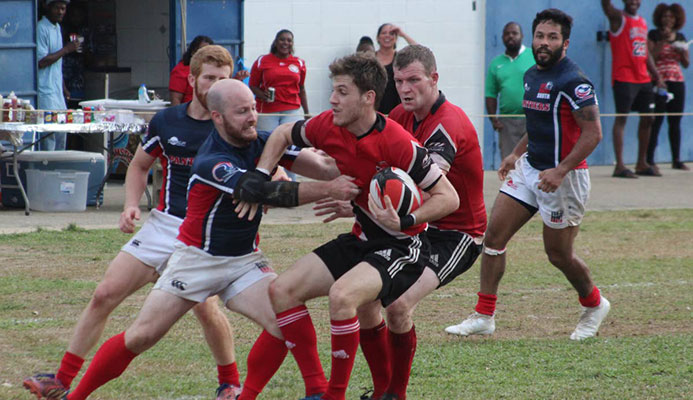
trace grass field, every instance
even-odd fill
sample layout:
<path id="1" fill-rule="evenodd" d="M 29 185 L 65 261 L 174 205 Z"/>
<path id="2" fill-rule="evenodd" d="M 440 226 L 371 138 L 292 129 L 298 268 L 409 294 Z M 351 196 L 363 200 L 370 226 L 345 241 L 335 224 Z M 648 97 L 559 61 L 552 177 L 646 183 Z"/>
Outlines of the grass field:
<path id="1" fill-rule="evenodd" d="M 510 242 L 508 268 L 499 293 L 496 333 L 490 338 L 460 338 L 445 334 L 443 328 L 466 317 L 473 309 L 478 288 L 478 262 L 471 270 L 422 302 L 416 314 L 418 345 L 408 399 L 691 399 L 693 382 L 693 210 L 660 211 L 596 212 L 588 213 L 576 245 L 578 254 L 587 262 L 602 293 L 612 302 L 612 309 L 597 338 L 578 343 L 568 340 L 580 313 L 577 296 L 562 275 L 548 263 L 543 253 L 539 222 L 536 218 Z M 54 372 L 66 347 L 72 328 L 109 262 L 128 237 L 116 230 L 86 231 L 74 227 L 63 232 L 46 232 L 0 236 L 0 399 L 32 399 L 21 387 L 22 378 L 37 372 Z M 122 377 L 97 390 L 92 399 L 211 399 L 216 385 L 216 368 L 194 317 L 186 315 L 157 346 L 134 360 Z M 294 260 L 331 237 L 350 228 L 348 223 L 330 224 L 263 226 L 261 246 L 279 272 L 289 267 Z M 296 399 L 302 395 L 302 381 L 292 357 L 288 358 L 261 398 L 268 399 Z M 113 314 L 102 340 L 124 330 L 134 319 L 149 286 L 128 299 Z M 242 375 L 245 371 L 245 358 L 260 330 L 241 317 L 228 313 L 236 334 L 237 355 Z M 316 326 L 324 366 L 329 374 L 329 330 L 326 300 L 321 299 L 308 303 Z M 357 400 L 364 387 L 370 387 L 366 363 L 359 354 L 347 398 Z"/>

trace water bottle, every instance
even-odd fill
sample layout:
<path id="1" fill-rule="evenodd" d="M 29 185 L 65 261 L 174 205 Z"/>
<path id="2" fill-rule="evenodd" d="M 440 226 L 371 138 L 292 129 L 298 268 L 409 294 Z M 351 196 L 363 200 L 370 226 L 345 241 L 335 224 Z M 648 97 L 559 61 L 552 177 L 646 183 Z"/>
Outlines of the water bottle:
<path id="1" fill-rule="evenodd" d="M 147 90 L 145 84 L 141 84 L 141 85 L 138 91 L 138 99 L 139 103 L 144 104 L 149 103 L 150 101 Z"/>

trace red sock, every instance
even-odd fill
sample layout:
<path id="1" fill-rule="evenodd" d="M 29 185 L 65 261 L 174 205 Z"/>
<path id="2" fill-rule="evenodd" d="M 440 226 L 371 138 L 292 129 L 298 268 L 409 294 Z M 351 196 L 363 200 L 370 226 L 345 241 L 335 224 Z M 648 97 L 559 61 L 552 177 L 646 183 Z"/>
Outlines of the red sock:
<path id="1" fill-rule="evenodd" d="M 358 348 L 360 327 L 358 317 L 356 316 L 345 320 L 331 320 L 332 346 L 332 356 L 331 373 L 327 392 L 322 398 L 328 400 L 345 400 L 345 395 Z"/>
<path id="2" fill-rule="evenodd" d="M 487 315 L 491 316 L 495 313 L 497 297 L 496 295 L 484 294 L 478 291 L 478 301 L 476 307 L 476 312 Z"/>
<path id="3" fill-rule="evenodd" d="M 67 397 L 70 400 L 80 400 L 85 399 L 95 390 L 109 381 L 116 378 L 122 374 L 130 363 L 137 355 L 126 348 L 124 339 L 125 331 L 105 341 L 96 353 L 85 374 L 77 386 Z"/>
<path id="4" fill-rule="evenodd" d="M 58 371 L 55 377 L 68 389 L 76 376 L 79 372 L 85 360 L 82 358 L 74 354 L 66 351 L 63 357 Z"/>
<path id="5" fill-rule="evenodd" d="M 400 400 L 406 399 L 406 391 L 410 375 L 412 365 L 416 349 L 417 341 L 415 329 L 413 325 L 411 331 L 401 334 L 397 334 L 390 331 L 389 334 L 392 371 L 392 377 L 387 392 L 397 395 Z"/>
<path id="6" fill-rule="evenodd" d="M 380 397 L 384 394 L 390 383 L 391 373 L 388 334 L 388 330 L 384 320 L 379 325 L 374 328 L 368 329 L 361 329 L 360 334 L 360 342 L 361 348 L 370 370 L 374 387 L 371 397 L 376 399 Z"/>
<path id="7" fill-rule="evenodd" d="M 302 374 L 305 383 L 307 396 L 325 392 L 327 387 L 327 383 L 318 354 L 317 347 L 317 340 L 314 326 L 307 309 L 304 304 L 277 314 L 277 322 L 285 339 L 286 345 L 292 353 Z"/>
<path id="8" fill-rule="evenodd" d="M 579 297 L 579 300 L 582 306 L 587 307 L 595 307 L 599 306 L 601 299 L 601 297 L 599 289 L 595 286 L 593 286 L 593 289 L 591 293 L 586 297 Z"/>
<path id="9" fill-rule="evenodd" d="M 263 389 L 282 364 L 288 352 L 287 346 L 284 341 L 275 337 L 264 330 L 254 344 L 249 353 L 247 361 L 247 375 L 243 387 L 242 393 L 237 400 L 254 400 L 261 393 Z"/>
<path id="10" fill-rule="evenodd" d="M 218 373 L 218 381 L 220 385 L 224 384 L 224 383 L 237 386 L 240 386 L 240 380 L 236 362 L 225 365 L 217 365 Z"/>

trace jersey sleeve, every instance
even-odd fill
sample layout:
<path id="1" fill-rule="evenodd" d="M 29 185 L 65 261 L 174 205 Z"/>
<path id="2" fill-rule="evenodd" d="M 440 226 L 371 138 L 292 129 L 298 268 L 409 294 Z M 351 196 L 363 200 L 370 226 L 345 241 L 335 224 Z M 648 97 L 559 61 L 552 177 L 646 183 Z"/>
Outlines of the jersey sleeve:
<path id="1" fill-rule="evenodd" d="M 249 80 L 248 85 L 252 87 L 259 87 L 262 81 L 262 72 L 259 67 L 259 63 L 262 57 L 260 57 L 252 64 Z"/>
<path id="2" fill-rule="evenodd" d="M 300 73 L 299 88 L 304 86 L 307 70 L 307 68 L 304 60 L 299 58 L 300 68 Z"/>
<path id="3" fill-rule="evenodd" d="M 37 31 L 37 58 L 39 61 L 45 57 L 49 54 L 49 34 L 46 30 L 43 24 L 39 23 Z"/>
<path id="4" fill-rule="evenodd" d="M 156 114 L 152 119 L 148 125 L 147 133 L 143 141 L 142 147 L 144 151 L 148 154 L 153 157 L 157 157 L 162 154 L 163 150 L 161 142 L 160 132 L 163 116 L 163 111 Z"/>
<path id="5" fill-rule="evenodd" d="M 197 161 L 193 167 L 191 178 L 191 184 L 195 180 L 215 188 L 225 193 L 232 194 L 237 183 L 240 178 L 246 171 L 233 163 L 230 158 L 218 157 L 202 160 L 198 164 Z"/>
<path id="6" fill-rule="evenodd" d="M 330 128 L 332 120 L 332 112 L 329 110 L 307 120 L 300 120 L 295 123 L 292 129 L 292 140 L 295 146 L 300 148 L 307 147 L 311 147 L 320 148 L 320 133 L 326 131 Z"/>
<path id="7" fill-rule="evenodd" d="M 449 171 L 457 152 L 457 144 L 456 144 L 443 123 L 442 121 L 434 128 L 433 132 L 425 141 L 424 145 L 428 151 L 431 158 L 443 171 Z M 458 129 L 464 129 L 462 124 L 458 124 Z M 454 129 L 454 125 L 447 125 Z M 461 137 L 465 135 L 458 135 Z"/>
<path id="8" fill-rule="evenodd" d="M 496 74 L 498 69 L 495 63 L 491 62 L 488 69 L 486 77 L 485 86 L 485 97 L 497 98 L 499 91 Z"/>
<path id="9" fill-rule="evenodd" d="M 579 74 L 576 78 L 568 82 L 564 87 L 562 92 L 570 99 L 571 107 L 576 110 L 589 106 L 596 105 L 598 104 L 597 97 L 594 87 L 591 81 L 581 74 Z"/>
<path id="10" fill-rule="evenodd" d="M 178 63 L 171 72 L 170 76 L 169 85 L 169 90 L 181 93 L 185 93 L 188 84 L 187 77 L 181 69 L 182 63 Z"/>
<path id="11" fill-rule="evenodd" d="M 295 160 L 300 152 L 301 148 L 295 145 L 290 145 L 285 151 L 282 155 L 279 161 L 279 165 L 286 168 L 291 169 Z M 262 145 L 261 152 L 267 142 L 268 139 L 272 132 L 258 131 L 258 137 Z"/>
<path id="12" fill-rule="evenodd" d="M 428 191 L 435 185 L 442 175 L 441 169 L 433 162 L 426 148 L 420 145 L 410 134 L 400 127 L 398 130 L 391 131 L 392 135 L 387 141 L 383 142 L 384 148 L 384 154 L 389 154 L 390 164 L 406 171 L 422 190 Z"/>

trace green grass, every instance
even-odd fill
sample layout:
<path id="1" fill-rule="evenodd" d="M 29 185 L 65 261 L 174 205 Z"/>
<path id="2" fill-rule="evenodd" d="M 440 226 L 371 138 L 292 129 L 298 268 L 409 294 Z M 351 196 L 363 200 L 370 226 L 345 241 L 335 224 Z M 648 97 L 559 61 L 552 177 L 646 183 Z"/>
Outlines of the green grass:
<path id="1" fill-rule="evenodd" d="M 541 240 L 541 224 L 535 217 L 511 242 L 508 252 L 508 265 L 499 293 L 496 333 L 490 338 L 459 338 L 444 334 L 443 327 L 460 321 L 473 310 L 478 289 L 479 264 L 423 301 L 416 313 L 418 346 L 408 393 L 408 399 L 685 399 L 693 392 L 693 311 L 693 210 L 594 212 L 587 215 L 576 243 L 576 252 L 590 266 L 594 279 L 613 307 L 597 338 L 576 344 L 568 339 L 580 313 L 575 293 L 559 271 L 548 264 Z M 0 250 L 3 254 L 0 272 L 0 399 L 28 399 L 32 397 L 20 387 L 22 378 L 36 372 L 52 372 L 56 369 L 78 317 L 110 261 L 129 236 L 114 230 L 86 231 L 75 225 L 57 233 L 43 230 L 32 233 L 0 236 Z M 137 358 L 123 376 L 94 392 L 93 399 L 210 399 L 216 386 L 216 369 L 195 318 L 187 314 L 158 345 Z M 349 224 L 262 226 L 261 246 L 279 272 L 289 267 L 296 259 L 337 234 L 349 230 Z M 302 381 L 293 359 L 289 356 L 260 399 L 296 399 L 302 395 Z M 112 315 L 102 340 L 124 330 L 133 321 L 150 287 L 145 288 L 126 300 Z M 245 358 L 260 330 L 241 316 L 227 313 L 234 327 L 240 371 L 245 374 Z M 308 303 L 318 334 L 320 355 L 329 374 L 329 329 L 326 299 L 319 299 Z M 359 353 L 347 397 L 356 400 L 364 387 L 370 387 L 367 365 Z"/>

